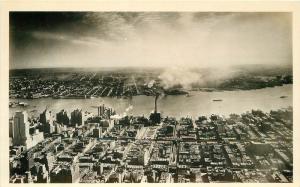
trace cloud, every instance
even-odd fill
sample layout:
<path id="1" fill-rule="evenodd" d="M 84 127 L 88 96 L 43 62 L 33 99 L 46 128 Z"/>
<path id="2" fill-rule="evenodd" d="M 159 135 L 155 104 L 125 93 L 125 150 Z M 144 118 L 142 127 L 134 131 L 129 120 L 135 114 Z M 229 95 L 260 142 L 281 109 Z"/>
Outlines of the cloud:
<path id="1" fill-rule="evenodd" d="M 280 63 L 291 64 L 292 57 L 291 14 L 287 13 L 210 13 L 200 12 L 196 13 L 178 12 L 83 12 L 79 13 L 46 13 L 32 14 L 26 17 L 24 12 L 18 19 L 12 19 L 11 31 L 13 32 L 11 40 L 11 68 L 60 66 L 89 67 L 155 66 L 162 67 L 180 66 L 187 67 L 222 67 L 240 64 L 269 64 Z"/>
<path id="2" fill-rule="evenodd" d="M 32 37 L 33 37 L 39 40 L 56 40 L 61 42 L 65 42 L 69 43 L 86 45 L 99 46 L 103 41 L 98 39 L 94 37 L 74 37 L 69 35 L 61 34 L 46 32 L 40 32 L 36 31 L 38 32 L 32 32 Z"/>

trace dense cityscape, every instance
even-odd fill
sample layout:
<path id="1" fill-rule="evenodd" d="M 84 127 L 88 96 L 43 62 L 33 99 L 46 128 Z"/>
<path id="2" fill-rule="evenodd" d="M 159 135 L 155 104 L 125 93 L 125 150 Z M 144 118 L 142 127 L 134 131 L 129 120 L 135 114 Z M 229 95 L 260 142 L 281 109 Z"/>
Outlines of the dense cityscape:
<path id="1" fill-rule="evenodd" d="M 280 182 L 284 183 L 293 181 L 293 137 L 292 108 L 271 111 L 267 113 L 257 110 L 253 110 L 240 115 L 232 114 L 228 117 L 217 115 L 201 116 L 197 119 L 186 117 L 178 119 L 162 115 L 157 111 L 156 98 L 154 111 L 149 116 L 121 116 L 112 109 L 103 104 L 98 107 L 98 114 L 93 114 L 79 109 L 72 111 L 69 115 L 63 108 L 60 112 L 55 113 L 46 108 L 38 118 L 29 117 L 27 111 L 16 112 L 10 120 L 10 183 L 17 183 L 108 183 L 165 183 L 212 182 Z"/>
<path id="2" fill-rule="evenodd" d="M 82 7 L 82 11 L 66 11 L 70 8 L 54 11 L 39 11 L 38 7 L 33 10 L 16 11 L 11 6 L 5 17 L 9 17 L 9 36 L 5 37 L 10 41 L 3 52 L 9 52 L 9 68 L 4 68 L 4 72 L 9 69 L 8 84 L 9 104 L 9 118 L 4 111 L 5 124 L 9 126 L 9 155 L 2 155 L 9 160 L 6 178 L 2 182 L 8 186 L 17 183 L 173 183 L 288 183 L 293 186 L 297 182 L 295 156 L 293 150 L 294 142 L 293 111 L 295 95 L 293 81 L 293 51 L 294 9 L 289 11 L 254 11 L 238 11 L 234 6 L 231 12 L 222 11 L 222 4 L 215 12 L 213 6 L 206 4 L 206 8 L 192 7 L 193 3 L 184 5 L 184 9 L 194 11 L 177 11 L 172 8 L 154 10 L 152 5 L 147 12 L 137 7 L 127 11 L 128 5 L 109 11 L 99 3 L 93 11 L 88 11 Z M 283 10 L 293 6 L 283 6 Z"/>

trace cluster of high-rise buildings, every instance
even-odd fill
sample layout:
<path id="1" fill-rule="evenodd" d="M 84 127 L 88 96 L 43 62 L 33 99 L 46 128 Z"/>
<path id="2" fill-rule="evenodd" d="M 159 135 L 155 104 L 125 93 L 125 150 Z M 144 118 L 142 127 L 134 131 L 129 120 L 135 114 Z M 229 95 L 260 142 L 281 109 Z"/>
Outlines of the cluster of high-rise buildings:
<path id="1" fill-rule="evenodd" d="M 13 122 L 10 125 L 10 135 L 12 139 L 12 144 L 15 145 L 22 145 L 26 147 L 28 149 L 35 146 L 36 145 L 44 139 L 44 132 L 40 132 L 40 131 L 37 127 L 37 125 L 31 125 L 29 121 L 28 120 L 28 115 L 26 111 L 22 111 L 24 112 L 16 112 L 13 118 Z"/>
<path id="2" fill-rule="evenodd" d="M 10 122 L 10 183 L 17 183 L 72 183 L 76 182 L 85 183 L 116 183 L 157 182 L 161 183 L 210 182 L 293 182 L 293 172 L 292 109 L 273 111 L 266 113 L 254 110 L 240 115 L 233 114 L 228 117 L 222 117 L 218 115 L 204 116 L 194 119 L 187 117 L 178 119 L 170 117 L 163 117 L 155 110 L 148 118 L 143 116 L 119 116 L 111 109 L 101 104 L 96 115 L 77 109 L 69 113 L 63 110 L 55 114 L 47 109 L 37 118 L 28 117 L 26 111 L 16 112 Z"/>

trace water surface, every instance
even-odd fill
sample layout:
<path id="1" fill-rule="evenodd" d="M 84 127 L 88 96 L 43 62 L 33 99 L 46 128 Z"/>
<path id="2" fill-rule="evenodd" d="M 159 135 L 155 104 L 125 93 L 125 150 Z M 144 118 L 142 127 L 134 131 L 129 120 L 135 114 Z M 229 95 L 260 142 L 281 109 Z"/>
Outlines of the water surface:
<path id="1" fill-rule="evenodd" d="M 175 96 L 167 96 L 159 98 L 158 103 L 158 110 L 165 116 L 173 116 L 178 118 L 184 116 L 198 117 L 200 115 L 207 115 L 214 114 L 227 115 L 231 113 L 235 113 L 239 114 L 254 109 L 259 109 L 267 112 L 278 109 L 292 106 L 292 85 L 284 85 L 284 86 L 254 90 L 240 91 L 206 92 L 191 92 L 189 98 L 183 95 Z M 153 111 L 154 105 L 154 97 L 150 96 L 136 96 L 131 99 L 123 99 L 104 97 L 106 98 L 84 99 L 54 99 L 50 98 L 32 99 L 10 99 L 10 101 L 22 101 L 27 103 L 30 105 L 26 109 L 29 113 L 36 115 L 47 107 L 55 113 L 63 109 L 67 110 L 69 113 L 73 110 L 78 108 L 95 113 L 97 113 L 97 109 L 95 106 L 103 104 L 114 108 L 118 114 L 123 114 L 128 107 L 132 105 L 132 109 L 127 112 L 128 114 L 137 115 L 143 115 L 148 116 L 151 111 Z M 12 116 L 15 111 L 25 109 L 24 107 L 17 107 L 15 108 L 10 108 L 10 116 Z M 220 99 L 223 101 L 212 101 L 215 99 Z M 288 96 L 285 98 L 279 98 L 282 96 Z"/>

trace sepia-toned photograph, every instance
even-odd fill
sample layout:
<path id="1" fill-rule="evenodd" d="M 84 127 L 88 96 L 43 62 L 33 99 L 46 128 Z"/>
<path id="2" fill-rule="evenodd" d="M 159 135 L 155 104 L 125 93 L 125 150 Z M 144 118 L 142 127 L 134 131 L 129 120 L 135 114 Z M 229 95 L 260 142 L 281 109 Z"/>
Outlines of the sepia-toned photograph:
<path id="1" fill-rule="evenodd" d="M 9 168 L 9 183 L 293 183 L 293 18 L 292 12 L 172 11 L 9 11 L 9 107 L 9 119 L 6 119 L 9 126 Z"/>

